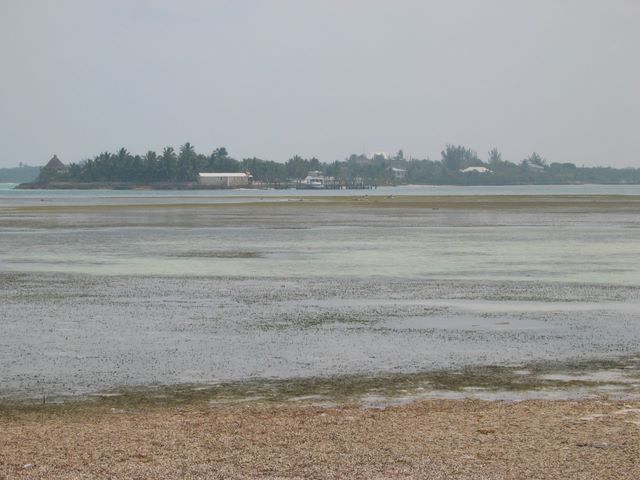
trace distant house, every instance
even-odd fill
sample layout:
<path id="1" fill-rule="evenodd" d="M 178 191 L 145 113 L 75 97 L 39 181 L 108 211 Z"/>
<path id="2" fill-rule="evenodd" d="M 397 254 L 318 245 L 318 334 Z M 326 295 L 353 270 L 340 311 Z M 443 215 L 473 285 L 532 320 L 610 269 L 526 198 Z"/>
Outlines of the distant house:
<path id="1" fill-rule="evenodd" d="M 391 157 L 388 153 L 384 152 L 374 152 L 368 155 L 363 154 L 357 155 L 353 154 L 349 157 L 348 161 L 354 162 L 359 165 L 371 165 L 381 160 L 385 161 L 391 159 Z"/>
<path id="2" fill-rule="evenodd" d="M 372 160 L 376 159 L 377 158 L 381 158 L 385 160 L 387 160 L 391 159 L 391 155 L 389 153 L 385 152 L 372 152 L 370 158 Z"/>
<path id="3" fill-rule="evenodd" d="M 471 173 L 473 172 L 486 174 L 484 173 L 493 173 L 491 170 L 485 167 L 479 166 L 471 166 L 460 170 L 461 173 Z"/>
<path id="4" fill-rule="evenodd" d="M 404 179 L 406 176 L 406 171 L 407 170 L 403 169 L 392 167 L 391 170 L 393 174 L 396 179 Z"/>
<path id="5" fill-rule="evenodd" d="M 544 170 L 545 166 L 541 165 L 527 161 L 525 161 L 523 162 L 526 167 L 533 170 Z"/>
<path id="6" fill-rule="evenodd" d="M 250 185 L 253 178 L 249 172 L 242 172 L 238 173 L 199 173 L 199 183 L 203 185 L 216 186 L 222 188 L 236 188 Z"/>

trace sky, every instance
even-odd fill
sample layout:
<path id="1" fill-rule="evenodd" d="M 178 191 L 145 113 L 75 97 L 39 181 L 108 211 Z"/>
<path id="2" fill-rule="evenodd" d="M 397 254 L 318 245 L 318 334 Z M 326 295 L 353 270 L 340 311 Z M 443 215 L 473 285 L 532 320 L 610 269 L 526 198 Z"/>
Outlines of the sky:
<path id="1" fill-rule="evenodd" d="M 640 0 L 387 0 L 36 0 L 0 0 L 0 167 L 19 164 L 42 165 L 55 153 L 66 164 L 124 147 L 136 154 L 191 142 L 201 154 L 224 145 L 234 158 L 254 157 L 284 162 L 295 154 L 330 162 L 357 153 L 404 151 L 406 157 L 439 159 L 445 144 L 461 144 L 474 150 L 485 160 L 489 150 L 496 146 L 507 160 L 518 162 L 536 150 L 550 162 L 640 168 Z"/>

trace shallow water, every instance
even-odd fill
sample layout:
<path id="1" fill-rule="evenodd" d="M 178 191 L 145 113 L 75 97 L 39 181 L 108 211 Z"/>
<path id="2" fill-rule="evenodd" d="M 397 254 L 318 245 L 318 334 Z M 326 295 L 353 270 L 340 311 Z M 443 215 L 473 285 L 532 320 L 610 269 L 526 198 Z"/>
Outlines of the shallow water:
<path id="1" fill-rule="evenodd" d="M 2 241 L 0 245 L 0 270 L 5 271 L 37 271 L 98 274 L 269 277 L 370 277 L 529 280 L 640 285 L 640 215 L 633 212 L 576 212 L 550 211 L 392 209 L 275 205 L 253 206 L 230 205 L 216 208 L 181 207 L 124 209 L 120 208 L 70 212 L 57 209 L 0 213 Z"/>
<path id="2" fill-rule="evenodd" d="M 243 189 L 225 190 L 38 190 L 23 190 L 15 189 L 17 184 L 0 184 L 0 206 L 51 204 L 58 205 L 126 204 L 147 203 L 149 199 L 156 203 L 189 203 L 228 202 L 241 203 L 253 198 L 265 198 L 283 196 L 311 196 L 316 197 L 386 195 L 406 196 L 411 195 L 447 196 L 538 195 L 640 195 L 640 185 L 518 185 L 496 186 L 405 185 L 393 187 L 381 187 L 370 190 L 298 190 L 294 189 L 276 190 Z"/>
<path id="3" fill-rule="evenodd" d="M 518 365 L 609 360 L 637 356 L 640 350 L 640 212 L 561 209 L 448 210 L 280 205 L 166 208 L 147 196 L 148 207 L 77 210 L 0 208 L 0 397 L 75 395 L 126 386 L 211 383 L 248 380 L 361 375 L 386 375 L 461 369 L 491 365 Z"/>

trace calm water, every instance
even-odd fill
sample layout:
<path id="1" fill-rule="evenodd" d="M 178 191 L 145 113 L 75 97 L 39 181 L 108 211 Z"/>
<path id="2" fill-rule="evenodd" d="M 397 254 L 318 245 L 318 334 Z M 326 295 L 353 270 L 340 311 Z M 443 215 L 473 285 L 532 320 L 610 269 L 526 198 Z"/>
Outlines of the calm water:
<path id="1" fill-rule="evenodd" d="M 20 190 L 14 189 L 16 184 L 0 184 L 0 206 L 35 204 L 46 202 L 50 204 L 98 204 L 147 202 L 150 198 L 160 202 L 174 203 L 179 202 L 185 203 L 219 201 L 242 201 L 250 197 L 263 197 L 289 195 L 296 196 L 342 196 L 365 195 L 535 195 L 640 195 L 640 185 L 532 185 L 510 186 L 416 186 L 382 187 L 371 190 L 219 190 L 181 191 L 157 190 L 153 191 L 135 190 Z"/>
<path id="2" fill-rule="evenodd" d="M 342 375 L 370 375 L 463 368 L 481 365 L 504 365 L 628 358 L 640 355 L 640 212 L 535 208 L 527 210 L 494 209 L 480 210 L 364 207 L 285 204 L 243 205 L 244 197 L 230 205 L 219 205 L 218 192 L 196 192 L 211 206 L 191 205 L 194 192 L 6 192 L 0 193 L 0 396 L 71 395 L 128 385 L 203 383 L 234 380 Z M 56 208 L 55 204 L 77 206 L 101 204 L 106 198 L 117 206 L 84 209 Z"/>

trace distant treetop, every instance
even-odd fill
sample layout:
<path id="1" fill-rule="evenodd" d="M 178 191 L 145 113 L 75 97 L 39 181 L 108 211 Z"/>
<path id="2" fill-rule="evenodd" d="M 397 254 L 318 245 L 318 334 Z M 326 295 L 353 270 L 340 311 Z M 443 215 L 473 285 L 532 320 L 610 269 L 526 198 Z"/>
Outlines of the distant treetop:
<path id="1" fill-rule="evenodd" d="M 322 163 L 316 157 L 306 158 L 296 155 L 283 162 L 254 158 L 234 159 L 223 146 L 207 154 L 197 153 L 192 144 L 186 143 L 177 150 L 167 146 L 160 154 L 150 151 L 143 155 L 133 154 L 123 148 L 114 153 L 104 152 L 90 159 L 64 165 L 55 154 L 42 169 L 36 183 L 43 185 L 49 183 L 105 183 L 122 182 L 138 184 L 197 183 L 200 173 L 218 173 L 251 172 L 255 182 L 267 185 L 281 185 L 302 180 L 311 171 L 321 171 L 324 175 L 346 182 L 357 180 L 376 185 L 392 185 L 400 183 L 442 185 L 509 185 L 524 184 L 621 183 L 640 184 L 640 169 L 617 169 L 605 167 L 577 167 L 573 164 L 549 162 L 536 152 L 516 163 L 505 159 L 497 148 L 491 149 L 486 160 L 481 159 L 475 151 L 460 145 L 447 144 L 439 160 L 407 158 L 401 149 L 395 156 L 386 154 L 360 155 L 352 154 L 344 160 Z"/>

